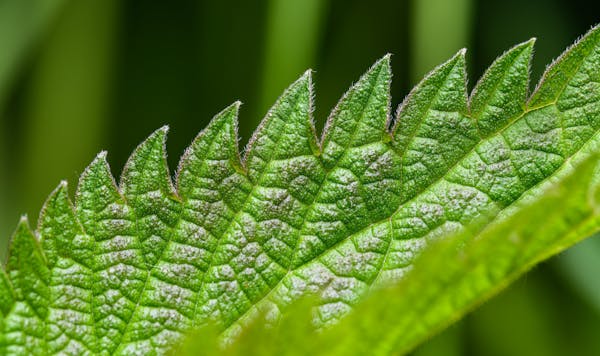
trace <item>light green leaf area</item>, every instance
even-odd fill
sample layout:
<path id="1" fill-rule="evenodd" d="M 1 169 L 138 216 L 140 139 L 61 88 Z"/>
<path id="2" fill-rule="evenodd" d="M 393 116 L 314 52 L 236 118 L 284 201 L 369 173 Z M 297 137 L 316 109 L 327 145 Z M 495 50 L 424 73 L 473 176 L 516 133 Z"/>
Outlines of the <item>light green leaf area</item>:
<path id="1" fill-rule="evenodd" d="M 395 287 L 375 292 L 354 310 L 354 314 L 322 336 L 332 354 L 387 354 L 394 353 L 403 354 L 493 295 L 539 262 L 563 250 L 596 232 L 600 223 L 600 170 L 598 154 L 593 153 L 582 162 L 574 162 L 560 171 L 552 182 L 547 182 L 530 192 L 511 208 L 480 231 L 463 231 L 432 246 L 418 258 L 412 271 Z M 331 342 L 342 337 L 361 341 L 353 345 Z M 374 330 L 387 330 L 383 334 Z M 475 224 L 488 223 L 481 220 Z"/>
<path id="2" fill-rule="evenodd" d="M 218 331 L 208 327 L 191 333 L 176 353 L 182 355 L 374 355 L 403 354 L 411 350 L 414 346 L 497 292 L 535 264 L 585 238 L 597 228 L 600 221 L 600 167 L 597 153 L 592 153 L 582 161 L 575 162 L 561 169 L 554 178 L 529 192 L 505 214 L 491 222 L 483 218 L 465 230 L 449 235 L 433 244 L 416 259 L 412 269 L 400 283 L 375 290 L 345 318 L 333 326 L 316 334 L 311 320 L 314 300 L 309 297 L 294 303 L 293 308 L 274 326 L 255 321 L 248 325 L 235 342 L 222 346 L 215 342 Z"/>
<path id="3" fill-rule="evenodd" d="M 462 312 L 486 293 L 506 283 L 507 278 L 574 242 L 580 235 L 558 245 L 554 236 L 565 231 L 575 234 L 580 227 L 569 211 L 559 209 L 555 221 L 529 239 L 527 244 L 509 243 L 511 236 L 474 231 L 474 226 L 500 226 L 523 207 L 524 202 L 542 199 L 572 171 L 578 182 L 589 186 L 590 172 L 574 164 L 598 152 L 600 120 L 600 28 L 595 28 L 562 55 L 549 69 L 529 100 L 528 77 L 533 41 L 516 46 L 496 60 L 467 98 L 464 50 L 431 72 L 407 97 L 393 118 L 390 114 L 390 56 L 381 59 L 345 93 L 327 121 L 321 140 L 317 139 L 312 119 L 312 91 L 311 72 L 307 72 L 284 92 L 257 129 L 241 158 L 237 143 L 237 102 L 217 115 L 192 143 L 180 160 L 176 183 L 172 184 L 165 157 L 166 128 L 159 129 L 137 148 L 125 166 L 119 185 L 115 183 L 102 152 L 81 176 L 73 205 L 63 182 L 51 195 L 43 208 L 35 234 L 23 218 L 13 237 L 5 274 L 0 281 L 1 317 L 0 354 L 164 354 L 191 329 L 215 323 L 221 339 L 234 342 L 246 327 L 262 317 L 273 322 L 297 308 L 289 308 L 308 294 L 316 297 L 311 322 L 326 330 L 360 305 L 366 296 L 400 280 L 408 286 L 399 303 L 412 311 L 387 314 L 382 322 L 392 326 L 373 350 L 404 350 Z M 434 265 L 446 286 L 413 280 L 416 258 L 433 242 L 470 232 L 477 237 L 463 239 L 460 257 L 477 265 L 495 247 L 478 241 L 502 239 L 503 256 L 520 255 L 489 279 L 487 263 L 475 271 L 482 276 L 474 276 L 446 249 Z M 574 194 L 572 204 L 590 210 L 586 194 Z M 600 227 L 594 219 L 583 231 L 592 233 Z M 427 302 L 432 298 L 451 298 L 438 305 Z M 523 248 L 531 248 L 530 254 L 520 257 Z"/>

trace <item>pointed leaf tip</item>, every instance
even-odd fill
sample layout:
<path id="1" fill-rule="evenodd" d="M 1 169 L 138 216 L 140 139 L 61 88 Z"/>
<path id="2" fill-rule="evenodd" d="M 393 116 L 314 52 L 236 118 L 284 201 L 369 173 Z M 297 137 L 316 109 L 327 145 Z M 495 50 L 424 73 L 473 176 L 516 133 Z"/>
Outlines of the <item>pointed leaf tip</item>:
<path id="1" fill-rule="evenodd" d="M 451 60 L 458 62 L 465 62 L 466 60 L 466 58 L 467 48 L 462 48 L 453 56 Z"/>
<path id="2" fill-rule="evenodd" d="M 147 175 L 151 173 L 146 166 L 150 161 L 152 166 L 168 176 L 168 169 L 166 165 L 166 138 L 169 128 L 168 124 L 154 131 L 146 140 L 139 144 L 129 158 L 124 168 L 121 177 L 120 186 L 126 193 L 131 188 L 136 188 L 137 184 L 128 184 L 132 178 L 140 179 L 139 174 L 144 173 Z"/>
<path id="3" fill-rule="evenodd" d="M 103 150 L 103 151 L 99 152 L 89 165 L 85 168 L 84 172 L 80 175 L 77 190 L 76 196 L 79 196 L 79 191 L 82 185 L 89 175 L 96 171 L 100 168 L 105 170 L 108 174 L 112 180 L 114 180 L 112 177 L 107 159 L 107 151 Z"/>
<path id="4" fill-rule="evenodd" d="M 8 257 L 6 265 L 6 271 L 13 285 L 17 299 L 24 301 L 28 304 L 39 319 L 45 320 L 47 315 L 48 307 L 47 303 L 49 294 L 48 283 L 50 277 L 45 256 L 36 236 L 30 227 L 27 217 L 22 216 L 16 229 L 12 236 L 9 244 Z"/>
<path id="5" fill-rule="evenodd" d="M 66 180 L 61 180 L 58 185 L 54 192 L 56 194 L 64 192 L 66 193 L 68 190 L 68 181 Z"/>
<path id="6" fill-rule="evenodd" d="M 241 165 L 240 161 L 237 137 L 237 130 L 239 109 L 242 103 L 238 100 L 227 107 L 214 116 L 206 127 L 197 135 L 181 157 L 178 166 L 175 178 L 177 190 L 182 197 L 187 196 L 191 188 L 202 173 L 198 169 L 202 166 L 202 162 L 209 156 L 213 159 L 225 159 L 230 161 L 237 165 Z M 219 154 L 211 153 L 215 145 L 218 147 Z"/>
<path id="7" fill-rule="evenodd" d="M 500 58 L 513 51 L 519 50 L 521 51 L 528 50 L 532 50 L 535 45 L 537 38 L 533 37 L 529 39 L 529 40 L 521 42 L 509 49 L 498 58 Z"/>
<path id="8" fill-rule="evenodd" d="M 22 214 L 19 218 L 19 220 L 15 229 L 9 240 L 9 248 L 8 246 L 9 257 L 10 257 L 13 246 L 15 244 L 15 240 L 19 238 L 18 237 L 22 235 L 22 232 L 26 232 L 27 231 L 31 232 L 30 226 L 29 219 L 27 214 Z"/>
<path id="9" fill-rule="evenodd" d="M 307 87 L 310 92 L 312 89 L 312 74 L 313 70 L 311 69 L 307 69 L 299 78 L 288 87 L 282 95 L 281 97 L 287 96 L 285 95 L 292 92 L 293 92 L 298 89 L 303 87 Z"/>
<path id="10" fill-rule="evenodd" d="M 38 232 L 42 232 L 42 225 L 48 213 L 48 209 L 51 208 L 60 201 L 61 202 L 57 204 L 65 204 L 69 206 L 72 205 L 68 196 L 68 182 L 62 179 L 55 189 L 50 193 L 45 202 L 40 212 L 40 215 L 38 221 Z"/>
<path id="11" fill-rule="evenodd" d="M 530 109 L 540 107 L 556 101 L 562 94 L 568 86 L 565 84 L 572 80 L 576 73 L 582 70 L 582 66 L 586 61 L 591 70 L 597 71 L 595 61 L 589 61 L 590 56 L 598 47 L 600 32 L 600 25 L 597 25 L 584 35 L 578 39 L 548 66 L 529 99 L 527 105 Z"/>
<path id="12" fill-rule="evenodd" d="M 69 205 L 71 204 L 68 195 L 68 182 L 65 180 L 61 180 L 57 186 L 49 195 L 43 205 L 39 215 L 38 222 L 38 232 L 41 232 L 43 222 L 48 212 L 49 207 L 55 204 L 59 200 L 67 200 Z"/>
<path id="13" fill-rule="evenodd" d="M 282 101 L 287 100 L 291 97 L 296 96 L 303 88 L 310 92 L 312 97 L 312 69 L 308 69 L 295 81 L 286 89 L 273 106 L 269 111 L 270 114 L 277 106 L 282 104 Z"/>
<path id="14" fill-rule="evenodd" d="M 56 198 L 63 195 L 66 196 L 68 195 L 68 182 L 65 180 L 61 180 L 54 190 L 50 193 L 46 200 L 40 213 L 40 217 L 38 222 L 40 223 L 43 218 L 46 209 L 48 205 L 52 203 Z"/>
<path id="15" fill-rule="evenodd" d="M 456 64 L 460 63 L 462 64 L 466 62 L 466 58 L 467 48 L 462 48 L 455 53 L 452 57 L 445 62 L 438 66 L 434 71 L 438 68 L 441 68 L 451 64 L 457 65 Z"/>
<path id="16" fill-rule="evenodd" d="M 405 150 L 408 142 L 403 142 L 407 138 L 411 138 L 414 130 L 420 126 L 418 123 L 423 117 L 429 104 L 423 104 L 437 97 L 431 93 L 437 93 L 443 87 L 451 86 L 453 94 L 453 99 L 447 98 L 446 102 L 454 107 L 443 110 L 466 112 L 467 108 L 466 77 L 466 62 L 465 60 L 466 48 L 462 48 L 453 56 L 427 73 L 405 98 L 403 102 L 398 106 L 395 123 L 391 130 L 392 134 L 398 142 L 397 146 L 401 154 Z M 455 73 L 456 69 L 460 69 L 458 73 Z M 398 136 L 405 136 L 403 139 Z"/>
<path id="17" fill-rule="evenodd" d="M 371 67 L 363 74 L 359 80 L 359 81 L 365 77 L 368 77 L 370 72 L 371 73 L 375 71 L 378 71 L 384 68 L 388 71 L 391 72 L 391 55 L 392 54 L 388 53 L 387 54 L 375 61 Z"/>
<path id="18" fill-rule="evenodd" d="M 88 165 L 85 169 L 84 171 L 79 178 L 80 182 L 90 171 L 91 170 L 100 165 L 104 165 L 108 166 L 107 157 L 107 150 L 102 150 L 104 151 L 100 151 Z"/>
<path id="19" fill-rule="evenodd" d="M 479 132 L 482 137 L 486 137 L 497 132 L 513 119 L 523 112 L 529 87 L 529 79 L 530 67 L 535 39 L 531 39 L 514 46 L 506 51 L 493 62 L 476 84 L 471 94 L 469 101 L 471 115 L 477 122 Z"/>
<path id="20" fill-rule="evenodd" d="M 235 131 L 233 136 L 237 136 L 237 125 L 239 112 L 242 102 L 240 101 L 235 101 L 235 102 L 226 107 L 216 114 L 212 118 L 207 126 L 199 133 L 197 135 L 192 142 L 192 145 L 199 139 L 209 131 L 213 130 L 217 127 L 220 127 L 226 124 L 233 124 L 232 129 Z"/>
<path id="21" fill-rule="evenodd" d="M 152 132 L 143 142 L 139 144 L 137 148 L 138 148 L 151 141 L 154 141 L 158 139 L 164 139 L 164 137 L 168 134 L 169 130 L 169 125 L 165 125 L 161 127 Z"/>
<path id="22" fill-rule="evenodd" d="M 463 68 L 463 75 L 466 81 L 465 65 L 466 67 L 466 48 L 462 48 L 455 54 L 447 60 L 437 66 L 427 73 L 421 81 L 412 89 L 410 94 L 405 98 L 405 101 L 409 99 L 416 92 L 420 91 L 424 87 L 431 84 L 433 78 L 441 75 L 444 79 L 453 69 L 457 65 Z M 399 108 L 400 110 L 404 106 L 404 102 Z"/>
<path id="23" fill-rule="evenodd" d="M 24 226 L 29 226 L 29 222 L 28 215 L 26 214 L 24 214 L 20 216 L 18 224 L 18 228 Z"/>
<path id="24" fill-rule="evenodd" d="M 390 115 L 389 110 L 391 75 L 390 54 L 386 54 L 372 65 L 360 78 L 357 82 L 352 85 L 339 101 L 329 116 L 325 125 L 321 141 L 323 160 L 327 166 L 333 166 L 345 155 L 347 151 L 353 147 L 362 146 L 372 142 L 379 141 L 386 130 Z"/>
<path id="25" fill-rule="evenodd" d="M 27 214 L 23 214 L 20 218 L 16 228 L 12 235 L 10 239 L 8 253 L 8 262 L 6 266 L 7 272 L 18 268 L 18 264 L 17 261 L 12 259 L 11 256 L 15 256 L 15 252 L 16 253 L 22 249 L 23 243 L 30 247 L 29 241 L 33 240 L 36 245 L 37 243 L 37 239 L 30 226 L 29 220 Z"/>
<path id="26" fill-rule="evenodd" d="M 455 54 L 446 61 L 436 67 L 425 76 L 428 77 L 433 73 L 437 72 L 444 68 L 451 68 L 457 65 L 464 67 L 466 66 L 466 55 L 467 49 L 463 48 L 458 50 Z"/>
<path id="27" fill-rule="evenodd" d="M 242 103 L 242 102 L 238 100 L 228 106 L 216 115 L 214 116 L 212 120 L 216 120 L 223 116 L 230 116 L 232 115 L 236 120 Z M 230 115 L 225 115 L 228 114 Z"/>
<path id="28" fill-rule="evenodd" d="M 287 158 L 297 155 L 312 155 L 316 146 L 316 135 L 312 119 L 313 106 L 312 101 L 313 94 L 312 77 L 312 70 L 307 70 L 301 77 L 289 86 L 270 109 L 249 140 L 243 162 L 246 166 L 251 180 L 259 177 L 270 160 Z"/>
<path id="29" fill-rule="evenodd" d="M 388 82 L 391 78 L 391 54 L 389 53 L 376 61 L 373 65 L 363 76 L 367 76 L 374 71 L 378 71 L 380 73 L 381 70 L 384 70 L 386 73 L 386 79 Z"/>
<path id="30" fill-rule="evenodd" d="M 132 155 L 136 153 L 137 149 L 152 142 L 159 141 L 166 141 L 166 137 L 168 133 L 170 128 L 168 125 L 164 125 L 150 134 L 142 143 L 140 143 Z"/>
<path id="31" fill-rule="evenodd" d="M 138 146 L 129 159 L 122 173 L 120 184 L 120 190 L 138 216 L 143 216 L 151 212 L 156 212 L 156 219 L 139 227 L 139 234 L 143 252 L 146 257 L 147 268 L 152 268 L 161 256 L 170 238 L 170 231 L 178 219 L 179 207 L 178 197 L 173 186 L 167 162 L 166 143 L 167 125 L 157 130 Z"/>
<path id="32" fill-rule="evenodd" d="M 78 211 L 88 208 L 97 204 L 102 205 L 103 199 L 110 199 L 119 196 L 117 185 L 111 171 L 107 158 L 107 151 L 100 151 L 79 177 L 76 189 L 75 196 L 75 206 Z M 106 194 L 101 194 L 102 191 Z M 106 188 L 109 190 L 102 190 Z"/>
<path id="33" fill-rule="evenodd" d="M 373 66 L 374 67 L 385 66 L 389 67 L 391 63 L 391 58 L 392 54 L 390 53 L 388 53 L 384 55 L 384 56 L 377 60 Z"/>

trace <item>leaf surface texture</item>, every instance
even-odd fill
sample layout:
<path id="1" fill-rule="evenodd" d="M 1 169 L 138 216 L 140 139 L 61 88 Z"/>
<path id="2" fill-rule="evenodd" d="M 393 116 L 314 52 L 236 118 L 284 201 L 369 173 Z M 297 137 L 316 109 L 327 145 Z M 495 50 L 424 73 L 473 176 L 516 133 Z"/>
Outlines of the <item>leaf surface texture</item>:
<path id="1" fill-rule="evenodd" d="M 316 295 L 315 322 L 320 328 L 336 323 L 375 290 L 403 279 L 423 250 L 434 241 L 479 226 L 502 223 L 526 200 L 536 200 L 548 192 L 540 187 L 552 184 L 582 160 L 598 151 L 600 120 L 600 29 L 593 29 L 551 65 L 531 96 L 528 91 L 533 40 L 514 46 L 495 61 L 468 95 L 464 49 L 432 71 L 406 98 L 393 117 L 390 106 L 390 55 L 381 58 L 351 87 L 331 113 L 320 140 L 313 125 L 313 84 L 308 70 L 282 94 L 257 129 L 242 156 L 239 152 L 237 138 L 238 102 L 220 112 L 196 138 L 182 156 L 174 184 L 166 162 L 166 127 L 156 131 L 135 150 L 125 167 L 119 185 L 114 180 L 102 151 L 82 175 L 72 204 L 64 182 L 47 198 L 35 233 L 23 217 L 13 237 L 5 270 L 0 273 L 0 354 L 163 354 L 190 329 L 216 322 L 221 335 L 231 340 L 260 315 L 275 320 L 288 312 L 289 306 L 306 295 Z"/>

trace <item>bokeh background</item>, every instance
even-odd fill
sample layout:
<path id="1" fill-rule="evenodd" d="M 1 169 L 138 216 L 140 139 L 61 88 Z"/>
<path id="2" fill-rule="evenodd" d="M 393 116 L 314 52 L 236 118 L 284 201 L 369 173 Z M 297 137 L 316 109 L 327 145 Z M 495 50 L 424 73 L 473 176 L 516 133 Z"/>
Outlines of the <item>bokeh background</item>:
<path id="1" fill-rule="evenodd" d="M 100 150 L 107 149 L 114 175 L 118 176 L 130 152 L 151 132 L 166 123 L 172 127 L 168 146 L 170 167 L 174 168 L 183 149 L 217 112 L 238 98 L 244 102 L 239 120 L 242 146 L 278 95 L 307 68 L 315 69 L 317 127 L 322 127 L 328 113 L 341 95 L 374 61 L 388 52 L 393 53 L 393 103 L 394 109 L 425 73 L 466 46 L 471 88 L 487 66 L 506 49 L 533 36 L 538 38 L 532 72 L 532 87 L 548 63 L 600 19 L 600 6 L 584 0 L 396 0 L 298 0 L 220 1 L 182 0 L 175 2 L 127 0 L 0 0 L 0 258 L 5 259 L 8 239 L 21 213 L 27 213 L 34 224 L 44 198 L 64 178 L 74 187 L 79 174 Z M 416 355 L 600 355 L 600 238 L 592 238 L 532 271 L 500 295 L 416 351 Z"/>

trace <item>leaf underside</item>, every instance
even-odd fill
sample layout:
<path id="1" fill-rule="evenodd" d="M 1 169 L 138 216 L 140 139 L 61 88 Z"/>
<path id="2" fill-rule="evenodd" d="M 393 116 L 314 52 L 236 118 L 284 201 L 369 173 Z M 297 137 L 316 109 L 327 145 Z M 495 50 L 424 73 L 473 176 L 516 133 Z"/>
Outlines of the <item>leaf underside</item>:
<path id="1" fill-rule="evenodd" d="M 533 40 L 517 45 L 497 59 L 467 97 L 464 50 L 432 71 L 407 97 L 393 118 L 390 114 L 390 55 L 376 62 L 342 98 L 327 121 L 321 140 L 317 140 L 313 122 L 311 72 L 307 72 L 284 92 L 260 124 L 241 158 L 237 144 L 237 102 L 219 113 L 195 139 L 181 158 L 174 185 L 171 180 L 165 153 L 166 128 L 158 129 L 133 152 L 117 186 L 110 172 L 104 152 L 99 154 L 80 178 L 73 204 L 64 181 L 47 199 L 34 232 L 23 217 L 12 239 L 5 271 L 0 271 L 0 354 L 162 354 L 172 347 L 188 330 L 216 321 L 224 338 L 232 338 L 259 314 L 274 320 L 294 301 L 308 294 L 318 294 L 315 323 L 327 327 L 348 313 L 368 292 L 400 279 L 411 269 L 416 258 L 430 242 L 464 229 L 475 221 L 500 222 L 519 201 L 542 193 L 536 188 L 574 167 L 570 163 L 598 151 L 600 120 L 600 30 L 595 27 L 550 66 L 532 96 L 528 92 Z"/>

